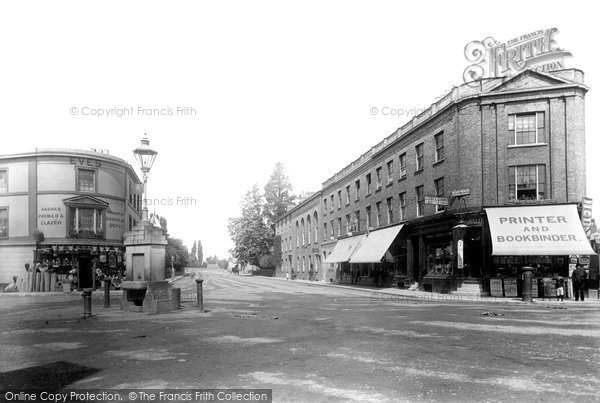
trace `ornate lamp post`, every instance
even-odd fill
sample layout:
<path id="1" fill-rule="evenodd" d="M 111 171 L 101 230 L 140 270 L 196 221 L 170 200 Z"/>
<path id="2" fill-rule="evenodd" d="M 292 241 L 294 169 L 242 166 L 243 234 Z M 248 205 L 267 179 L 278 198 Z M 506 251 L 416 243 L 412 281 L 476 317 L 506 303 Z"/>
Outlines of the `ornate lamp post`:
<path id="1" fill-rule="evenodd" d="M 147 182 L 148 174 L 153 164 L 157 154 L 157 152 L 149 147 L 149 141 L 145 133 L 141 141 L 141 145 L 133 151 L 133 152 L 142 172 L 143 176 L 143 194 L 142 221 L 148 221 L 147 190 Z"/>
<path id="2" fill-rule="evenodd" d="M 454 233 L 456 241 L 457 263 L 457 269 L 462 271 L 464 268 L 464 238 L 469 227 L 466 223 L 463 218 L 463 210 L 460 204 L 461 200 L 464 206 L 464 210 L 466 210 L 466 200 L 461 197 L 459 201 L 459 220 L 457 224 L 453 228 Z"/>

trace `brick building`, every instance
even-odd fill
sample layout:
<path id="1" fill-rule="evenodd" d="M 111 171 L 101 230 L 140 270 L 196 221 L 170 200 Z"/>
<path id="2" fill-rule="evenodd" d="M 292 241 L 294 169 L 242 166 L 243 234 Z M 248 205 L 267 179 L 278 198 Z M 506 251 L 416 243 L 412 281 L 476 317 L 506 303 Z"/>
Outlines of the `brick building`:
<path id="1" fill-rule="evenodd" d="M 526 264 L 535 266 L 539 277 L 555 274 L 567 275 L 572 257 L 592 253 L 584 236 L 577 211 L 586 192 L 585 160 L 584 100 L 587 89 L 580 70 L 568 69 L 546 73 L 527 70 L 512 77 L 490 78 L 459 86 L 326 181 L 318 194 L 321 250 L 326 256 L 322 270 L 328 279 L 344 282 L 361 282 L 415 284 L 426 290 L 447 292 L 456 290 L 466 282 L 472 282 L 488 289 L 492 277 L 517 275 L 517 268 Z M 549 225 L 519 226 L 521 231 L 543 231 L 534 237 L 506 233 L 508 222 L 539 213 L 539 206 L 551 205 L 560 221 L 552 219 Z M 556 242 L 554 231 L 569 231 L 568 238 Z M 303 229 L 292 226 L 288 230 L 292 239 Z M 287 213 L 292 223 L 297 221 L 296 209 Z M 501 217 L 498 221 L 488 220 L 488 216 Z M 515 239 L 527 245 L 517 245 Z"/>

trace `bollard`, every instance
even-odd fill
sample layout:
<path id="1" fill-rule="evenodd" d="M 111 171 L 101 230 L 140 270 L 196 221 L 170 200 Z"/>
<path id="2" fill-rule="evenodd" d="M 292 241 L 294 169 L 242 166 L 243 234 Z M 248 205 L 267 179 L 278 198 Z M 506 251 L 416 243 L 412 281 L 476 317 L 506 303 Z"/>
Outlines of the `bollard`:
<path id="1" fill-rule="evenodd" d="M 203 307 L 203 279 L 196 279 L 197 287 L 197 306 L 201 312 L 204 312 Z"/>
<path id="2" fill-rule="evenodd" d="M 82 295 L 84 303 L 84 310 L 83 319 L 86 319 L 92 316 L 92 293 L 93 289 L 91 288 L 86 288 L 81 291 L 83 291 Z"/>
<path id="3" fill-rule="evenodd" d="M 526 303 L 533 303 L 532 296 L 532 280 L 534 267 L 525 266 L 520 269 L 523 273 L 523 284 L 522 297 L 522 301 Z"/>
<path id="4" fill-rule="evenodd" d="M 110 302 L 110 292 L 111 280 L 108 278 L 107 277 L 104 281 L 104 286 L 105 284 L 104 291 L 104 308 L 109 308 L 111 307 Z"/>

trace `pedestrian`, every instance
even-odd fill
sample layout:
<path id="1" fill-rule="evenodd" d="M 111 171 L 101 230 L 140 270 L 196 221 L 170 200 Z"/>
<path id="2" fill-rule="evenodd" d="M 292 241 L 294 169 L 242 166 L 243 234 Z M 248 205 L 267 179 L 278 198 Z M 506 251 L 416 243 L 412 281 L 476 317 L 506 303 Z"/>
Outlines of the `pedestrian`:
<path id="1" fill-rule="evenodd" d="M 286 280 L 289 280 L 289 271 L 286 271 Z"/>
<path id="2" fill-rule="evenodd" d="M 556 292 L 557 300 L 564 301 L 564 279 L 561 277 L 559 277 L 556 281 Z"/>
<path id="3" fill-rule="evenodd" d="M 585 271 L 578 262 L 575 269 L 572 274 L 573 290 L 575 298 L 575 301 L 578 301 L 580 297 L 582 302 L 584 300 L 584 292 L 587 275 Z"/>

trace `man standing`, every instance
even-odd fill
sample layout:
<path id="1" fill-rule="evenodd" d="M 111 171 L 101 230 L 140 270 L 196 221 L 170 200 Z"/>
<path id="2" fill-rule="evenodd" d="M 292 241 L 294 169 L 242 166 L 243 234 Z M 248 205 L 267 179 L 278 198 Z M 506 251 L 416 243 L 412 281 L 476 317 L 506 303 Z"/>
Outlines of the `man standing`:
<path id="1" fill-rule="evenodd" d="M 577 263 L 576 268 L 573 272 L 572 275 L 573 290 L 575 298 L 575 301 L 578 301 L 581 296 L 581 301 L 584 301 L 584 292 L 587 275 L 585 271 L 579 263 Z"/>

